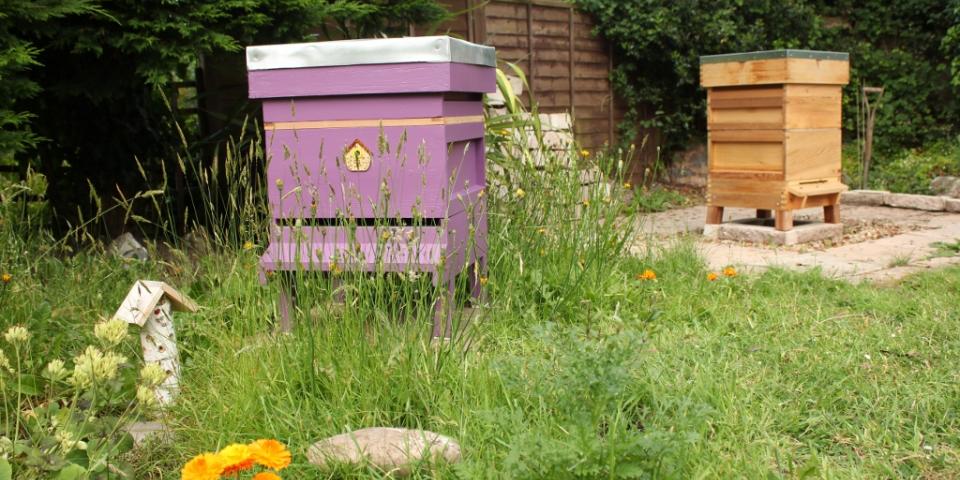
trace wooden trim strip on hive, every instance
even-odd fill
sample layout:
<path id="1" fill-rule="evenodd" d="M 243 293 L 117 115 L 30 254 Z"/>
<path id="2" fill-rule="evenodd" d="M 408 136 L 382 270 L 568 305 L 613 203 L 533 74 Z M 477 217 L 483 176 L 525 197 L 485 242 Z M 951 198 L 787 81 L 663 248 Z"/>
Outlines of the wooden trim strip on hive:
<path id="1" fill-rule="evenodd" d="M 294 130 L 340 128 L 389 127 L 418 126 L 445 125 L 455 125 L 473 123 L 483 123 L 483 115 L 468 115 L 466 116 L 436 117 L 393 119 L 340 120 L 308 121 L 270 122 L 264 124 L 265 130 Z"/>

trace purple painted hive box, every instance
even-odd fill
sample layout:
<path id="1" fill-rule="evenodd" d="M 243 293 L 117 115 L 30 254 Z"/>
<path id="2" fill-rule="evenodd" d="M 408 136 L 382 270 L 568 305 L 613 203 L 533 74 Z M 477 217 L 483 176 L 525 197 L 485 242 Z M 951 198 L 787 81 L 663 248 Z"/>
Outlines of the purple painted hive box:
<path id="1" fill-rule="evenodd" d="M 433 273 L 438 284 L 452 284 L 456 275 L 470 265 L 482 270 L 486 255 L 485 165 L 482 94 L 495 90 L 495 49 L 443 36 L 339 41 L 247 47 L 249 98 L 262 100 L 270 210 L 275 223 L 268 248 L 260 260 L 264 271 L 314 270 L 421 271 Z"/>

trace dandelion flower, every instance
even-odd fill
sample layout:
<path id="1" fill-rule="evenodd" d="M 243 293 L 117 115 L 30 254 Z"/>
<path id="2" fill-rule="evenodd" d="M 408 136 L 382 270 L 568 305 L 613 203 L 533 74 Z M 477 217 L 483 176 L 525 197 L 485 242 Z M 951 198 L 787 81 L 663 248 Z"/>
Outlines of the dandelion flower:
<path id="1" fill-rule="evenodd" d="M 632 184 L 629 182 L 624 182 L 623 184 L 623 188 L 626 189 L 632 189 Z"/>
<path id="2" fill-rule="evenodd" d="M 281 480 L 280 476 L 273 472 L 261 472 L 252 477 L 252 480 Z"/>
<path id="3" fill-rule="evenodd" d="M 718 274 L 714 272 L 708 272 L 706 276 L 707 280 L 712 282 L 718 279 Z"/>
<path id="4" fill-rule="evenodd" d="M 248 240 L 249 241 L 244 242 L 243 246 L 243 250 L 247 250 L 248 251 L 253 249 L 254 248 L 254 244 L 253 242 Z"/>
<path id="5" fill-rule="evenodd" d="M 479 282 L 481 286 L 486 286 L 489 280 L 488 277 L 484 276 L 480 276 L 482 277 L 479 277 Z"/>
<path id="6" fill-rule="evenodd" d="M 4 337 L 7 342 L 13 345 L 20 345 L 26 343 L 30 338 L 31 334 L 25 327 L 17 325 L 16 326 L 12 326 L 5 332 Z"/>
<path id="7" fill-rule="evenodd" d="M 112 347 L 117 345 L 123 341 L 127 335 L 127 323 L 119 318 L 114 318 L 109 320 L 101 321 L 94 326 L 94 336 L 106 347 Z"/>
<path id="8" fill-rule="evenodd" d="M 70 374 L 65 367 L 65 362 L 59 359 L 54 359 L 48 363 L 43 372 L 43 376 L 55 382 L 62 380 Z"/>
<path id="9" fill-rule="evenodd" d="M 203 453 L 195 457 L 185 464 L 181 472 L 182 480 L 219 480 L 224 467 L 223 461 L 218 455 L 211 453 Z"/>
<path id="10" fill-rule="evenodd" d="M 140 373 L 140 377 L 143 383 L 149 387 L 154 387 L 163 383 L 167 379 L 167 374 L 162 366 L 156 363 L 148 363 L 141 368 Z"/>
<path id="11" fill-rule="evenodd" d="M 526 193 L 523 189 L 518 187 L 514 193 L 515 197 L 519 199 L 521 199 L 525 197 Z"/>
<path id="12" fill-rule="evenodd" d="M 10 273 L 3 273 L 0 277 L 0 282 L 4 283 L 2 284 L 7 284 L 11 282 L 13 277 Z"/>
<path id="13" fill-rule="evenodd" d="M 737 272 L 735 268 L 730 266 L 729 266 L 723 269 L 723 275 L 727 277 L 733 277 L 737 276 Z"/>
<path id="14" fill-rule="evenodd" d="M 231 444 L 221 450 L 217 454 L 223 462 L 223 469 L 222 474 L 228 476 L 252 467 L 255 461 L 250 448 L 246 445 L 240 444 Z"/>
<path id="15" fill-rule="evenodd" d="M 643 281 L 652 280 L 656 280 L 657 276 L 655 272 L 651 269 L 646 269 L 640 274 L 636 276 L 640 280 L 645 280 Z"/>
<path id="16" fill-rule="evenodd" d="M 253 458 L 257 464 L 279 471 L 287 467 L 291 462 L 291 454 L 287 448 L 279 441 L 271 439 L 260 439 L 250 444 L 249 448 Z"/>
<path id="17" fill-rule="evenodd" d="M 590 151 L 586 149 L 582 149 L 580 152 L 580 154 L 584 157 L 589 157 L 591 153 L 590 152 Z"/>

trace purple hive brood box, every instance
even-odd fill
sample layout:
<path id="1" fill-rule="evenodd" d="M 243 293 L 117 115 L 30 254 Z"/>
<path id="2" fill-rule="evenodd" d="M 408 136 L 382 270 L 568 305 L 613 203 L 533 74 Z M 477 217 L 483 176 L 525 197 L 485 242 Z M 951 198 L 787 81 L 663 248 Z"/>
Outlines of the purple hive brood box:
<path id="1" fill-rule="evenodd" d="M 479 294 L 478 280 L 486 261 L 485 159 L 482 93 L 495 91 L 495 49 L 443 36 L 343 41 L 248 47 L 249 97 L 263 101 L 270 211 L 275 223 L 261 266 L 265 272 L 302 270 L 429 271 L 437 285 L 446 286 L 446 304 L 451 306 L 456 276 L 472 265 L 471 292 Z M 283 291 L 280 306 L 282 327 L 289 328 L 292 303 L 290 292 Z M 450 335 L 450 308 L 446 308 L 446 321 L 434 323 L 434 335 Z"/>

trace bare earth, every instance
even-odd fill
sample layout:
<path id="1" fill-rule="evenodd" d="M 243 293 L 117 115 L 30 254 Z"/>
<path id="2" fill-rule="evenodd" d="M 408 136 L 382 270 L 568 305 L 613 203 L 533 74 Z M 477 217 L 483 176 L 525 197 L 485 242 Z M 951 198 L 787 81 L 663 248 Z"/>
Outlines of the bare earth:
<path id="1" fill-rule="evenodd" d="M 779 267 L 805 270 L 818 267 L 827 275 L 850 280 L 891 281 L 921 270 L 960 263 L 960 256 L 934 257 L 938 250 L 933 244 L 937 242 L 952 243 L 960 241 L 960 214 L 868 206 L 841 206 L 841 218 L 844 224 L 844 240 L 838 244 L 820 243 L 780 247 L 765 245 L 712 241 L 700 238 L 704 222 L 706 208 L 702 205 L 642 216 L 639 230 L 644 238 L 673 238 L 688 233 L 696 242 L 711 268 L 717 269 L 730 265 L 749 270 L 760 270 L 772 267 Z M 733 208 L 725 210 L 724 221 L 753 217 L 754 210 Z M 822 209 L 810 209 L 796 212 L 797 220 L 822 220 Z M 644 247 L 642 242 L 633 247 L 638 250 Z"/>

